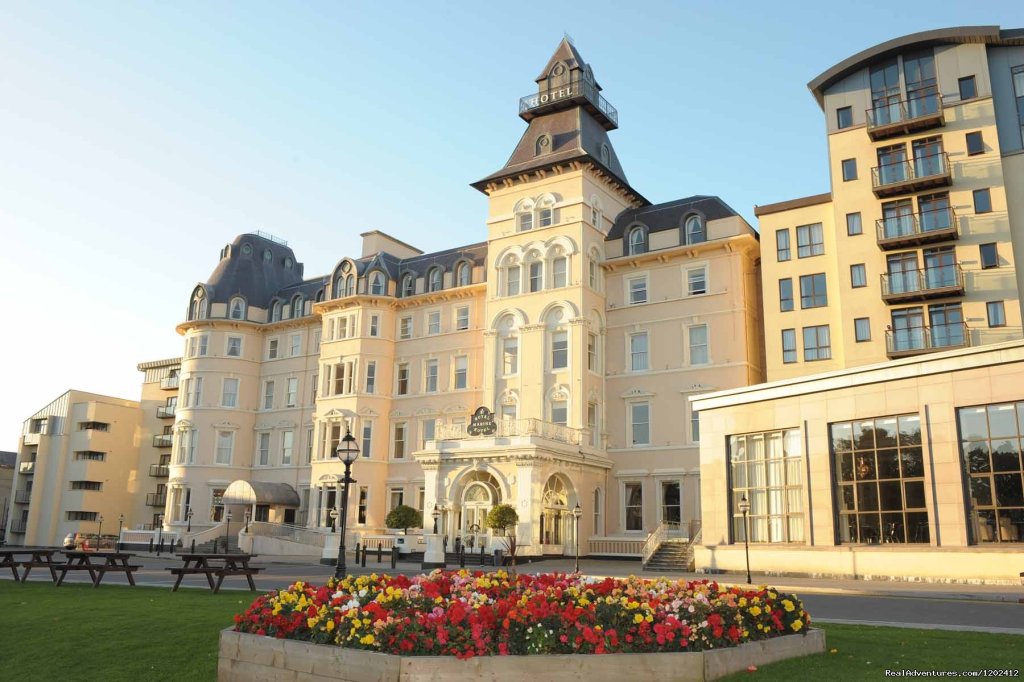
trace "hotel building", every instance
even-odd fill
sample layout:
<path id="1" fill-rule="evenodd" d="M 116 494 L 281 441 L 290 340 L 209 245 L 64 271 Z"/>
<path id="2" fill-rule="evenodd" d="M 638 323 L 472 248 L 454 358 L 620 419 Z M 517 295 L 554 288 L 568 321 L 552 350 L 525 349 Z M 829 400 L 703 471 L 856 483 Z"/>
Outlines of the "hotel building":
<path id="1" fill-rule="evenodd" d="M 700 569 L 743 569 L 745 537 L 749 537 L 754 570 L 807 573 L 959 579 L 1016 580 L 1024 528 L 1024 494 L 1021 459 L 1024 409 L 1022 382 L 1021 273 L 1016 267 L 1024 239 L 1024 31 L 987 26 L 942 29 L 901 37 L 862 51 L 829 69 L 808 84 L 826 118 L 831 192 L 755 208 L 761 232 L 767 385 L 701 395 L 691 403 L 700 413 L 703 536 L 695 558 Z"/>
<path id="2" fill-rule="evenodd" d="M 400 504 L 441 513 L 440 530 L 448 536 L 486 544 L 485 514 L 496 503 L 514 504 L 519 514 L 518 538 L 522 554 L 561 554 L 575 551 L 574 506 L 581 505 L 580 548 L 583 553 L 639 556 L 649 533 L 662 524 L 681 524 L 684 537 L 699 518 L 699 420 L 686 399 L 697 393 L 763 381 L 758 235 L 735 211 L 715 196 L 697 196 L 653 205 L 630 184 L 608 134 L 618 128 L 618 115 L 573 44 L 563 40 L 536 80 L 536 92 L 520 99 L 519 115 L 528 125 L 504 167 L 472 185 L 489 198 L 488 216 L 478 242 L 428 254 L 381 231 L 365 232 L 360 252 L 340 258 L 331 272 L 309 278 L 285 242 L 261 233 L 242 234 L 225 247 L 213 275 L 191 292 L 186 320 L 177 327 L 185 342 L 169 472 L 165 528 L 181 532 L 191 511 L 193 533 L 251 508 L 255 525 L 282 523 L 323 530 L 331 526 L 342 466 L 332 453 L 348 430 L 359 444 L 346 526 L 359 537 L 383 533 L 387 511 Z M 467 427 L 481 406 L 494 413 L 494 433 L 476 435 Z"/>

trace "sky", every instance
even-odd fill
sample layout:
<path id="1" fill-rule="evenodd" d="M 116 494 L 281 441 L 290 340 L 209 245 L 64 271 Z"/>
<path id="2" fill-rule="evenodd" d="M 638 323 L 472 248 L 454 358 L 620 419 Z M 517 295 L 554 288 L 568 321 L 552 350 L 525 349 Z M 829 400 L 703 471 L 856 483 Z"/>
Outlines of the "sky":
<path id="1" fill-rule="evenodd" d="M 525 128 L 516 108 L 564 34 L 569 35 L 619 113 L 620 128 L 610 137 L 632 185 L 654 203 L 701 193 L 719 195 L 756 227 L 753 206 L 828 191 L 824 117 L 805 86 L 816 75 L 856 52 L 900 35 L 947 26 L 992 24 L 1024 28 L 1024 4 L 1017 0 L 980 3 L 860 0 L 856 3 L 716 2 L 457 3 L 453 2 L 23 2 L 0 0 L 0 277 L 7 316 L 0 349 L 0 450 L 15 450 L 24 419 L 70 388 L 138 400 L 142 377 L 137 362 L 180 356 L 183 344 L 174 327 L 184 319 L 190 290 L 213 271 L 221 248 L 243 231 L 263 230 L 288 240 L 309 276 L 327 273 L 342 256 L 359 254 L 361 232 L 377 228 L 429 252 L 484 239 L 487 198 L 468 185 L 503 166 Z"/>

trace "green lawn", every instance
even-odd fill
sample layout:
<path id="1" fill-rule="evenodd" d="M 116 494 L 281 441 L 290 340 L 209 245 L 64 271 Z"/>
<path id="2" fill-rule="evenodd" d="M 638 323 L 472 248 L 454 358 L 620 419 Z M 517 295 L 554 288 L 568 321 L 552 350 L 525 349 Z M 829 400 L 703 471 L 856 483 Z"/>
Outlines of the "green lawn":
<path id="1" fill-rule="evenodd" d="M 167 588 L 67 585 L 58 589 L 47 583 L 18 584 L 0 580 L 0 678 L 31 681 L 52 679 L 120 681 L 191 680 L 215 680 L 218 631 L 232 623 L 232 615 L 243 610 L 253 598 L 250 592 L 230 591 L 219 594 L 189 589 L 173 593 Z M 754 673 L 740 673 L 729 680 L 882 680 L 886 668 L 965 670 L 1024 667 L 1024 636 L 825 625 L 830 653 L 764 666 Z"/>

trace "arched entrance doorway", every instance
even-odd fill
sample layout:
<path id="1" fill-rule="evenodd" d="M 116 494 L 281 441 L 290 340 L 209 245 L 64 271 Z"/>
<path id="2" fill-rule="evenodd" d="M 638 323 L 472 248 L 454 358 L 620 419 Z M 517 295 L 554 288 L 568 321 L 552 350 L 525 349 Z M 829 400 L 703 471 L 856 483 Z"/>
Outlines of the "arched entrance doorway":
<path id="1" fill-rule="evenodd" d="M 576 502 L 576 497 L 570 481 L 562 474 L 552 474 L 545 483 L 542 498 L 542 508 L 540 520 L 540 539 L 544 554 L 556 554 L 573 553 L 575 545 L 575 520 L 572 514 L 572 507 Z"/>
<path id="2" fill-rule="evenodd" d="M 456 533 L 468 550 L 478 549 L 481 545 L 487 543 L 490 533 L 486 525 L 486 516 L 494 506 L 502 502 L 500 488 L 497 480 L 491 474 L 484 472 L 474 472 L 468 476 L 461 494 L 455 520 Z"/>

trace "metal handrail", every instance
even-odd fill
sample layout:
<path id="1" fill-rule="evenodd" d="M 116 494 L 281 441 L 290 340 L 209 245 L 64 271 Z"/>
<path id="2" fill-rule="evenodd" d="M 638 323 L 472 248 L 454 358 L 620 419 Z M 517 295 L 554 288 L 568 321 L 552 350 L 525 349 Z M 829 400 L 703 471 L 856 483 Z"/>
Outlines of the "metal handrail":
<path id="1" fill-rule="evenodd" d="M 153 436 L 153 447 L 173 447 L 173 434 L 157 434 Z"/>
<path id="2" fill-rule="evenodd" d="M 175 389 L 179 387 L 179 376 L 170 376 L 160 379 L 159 385 L 161 389 Z"/>
<path id="3" fill-rule="evenodd" d="M 16 490 L 14 498 L 14 502 L 20 504 L 26 504 L 30 503 L 30 499 L 31 493 L 29 490 Z"/>
<path id="4" fill-rule="evenodd" d="M 922 96 L 907 99 L 881 103 L 867 110 L 866 117 L 868 128 L 873 129 L 890 125 L 912 121 L 942 113 L 943 108 L 942 95 L 935 89 L 928 89 L 923 92 Z"/>
<path id="5" fill-rule="evenodd" d="M 146 505 L 153 507 L 163 507 L 166 503 L 166 494 L 156 493 L 148 493 L 146 496 Z"/>
<path id="6" fill-rule="evenodd" d="M 519 112 L 522 113 L 543 106 L 552 102 L 567 100 L 582 95 L 617 126 L 618 122 L 617 109 L 606 100 L 599 92 L 595 83 L 587 80 L 578 80 L 565 84 L 564 86 L 552 88 L 525 96 L 520 99 Z"/>
<path id="7" fill-rule="evenodd" d="M 20 463 L 19 468 L 19 473 L 24 474 L 30 474 L 34 472 L 35 464 L 34 460 L 29 462 L 24 462 Z"/>
<path id="8" fill-rule="evenodd" d="M 641 555 L 642 564 L 646 564 L 658 549 L 667 539 L 673 535 L 681 536 L 681 527 L 679 522 L 667 522 L 663 521 L 648 537 L 644 545 Z"/>
<path id="9" fill-rule="evenodd" d="M 205 529 L 188 532 L 188 531 L 183 532 L 183 543 L 188 544 L 194 540 L 198 545 L 208 541 L 224 537 L 226 529 L 226 522 L 220 521 L 213 526 Z M 237 522 L 235 525 L 241 528 Z"/>
<path id="10" fill-rule="evenodd" d="M 876 237 L 878 242 L 882 242 L 922 235 L 930 233 L 956 229 L 956 215 L 953 207 L 946 207 L 922 212 L 876 219 Z"/>
<path id="11" fill-rule="evenodd" d="M 27 525 L 27 521 L 23 520 L 12 520 L 10 529 L 11 533 L 17 533 L 22 534 L 26 532 Z"/>
<path id="12" fill-rule="evenodd" d="M 946 175 L 950 173 L 948 155 L 945 151 L 934 154 L 877 166 L 872 168 L 872 182 L 873 188 L 881 188 L 915 180 Z"/>
<path id="13" fill-rule="evenodd" d="M 172 405 L 167 405 L 163 406 L 157 406 L 156 416 L 159 418 L 171 418 L 175 416 L 176 406 Z"/>
<path id="14" fill-rule="evenodd" d="M 330 529 L 308 528 L 289 524 L 249 521 L 247 535 L 255 536 L 279 538 L 306 545 L 313 546 L 324 549 L 327 539 L 331 534 Z"/>
<path id="15" fill-rule="evenodd" d="M 886 345 L 888 353 L 904 353 L 918 351 L 959 348 L 971 345 L 969 329 L 965 322 L 934 325 L 925 325 L 898 330 L 890 330 L 886 332 Z"/>
<path id="16" fill-rule="evenodd" d="M 169 476 L 169 465 L 165 464 L 152 464 L 149 468 L 149 476 L 161 478 Z"/>
<path id="17" fill-rule="evenodd" d="M 891 273 L 884 273 L 880 275 L 883 296 L 918 293 L 932 290 L 950 288 L 963 288 L 964 284 L 963 273 L 959 264 L 950 264 L 941 266 Z"/>

